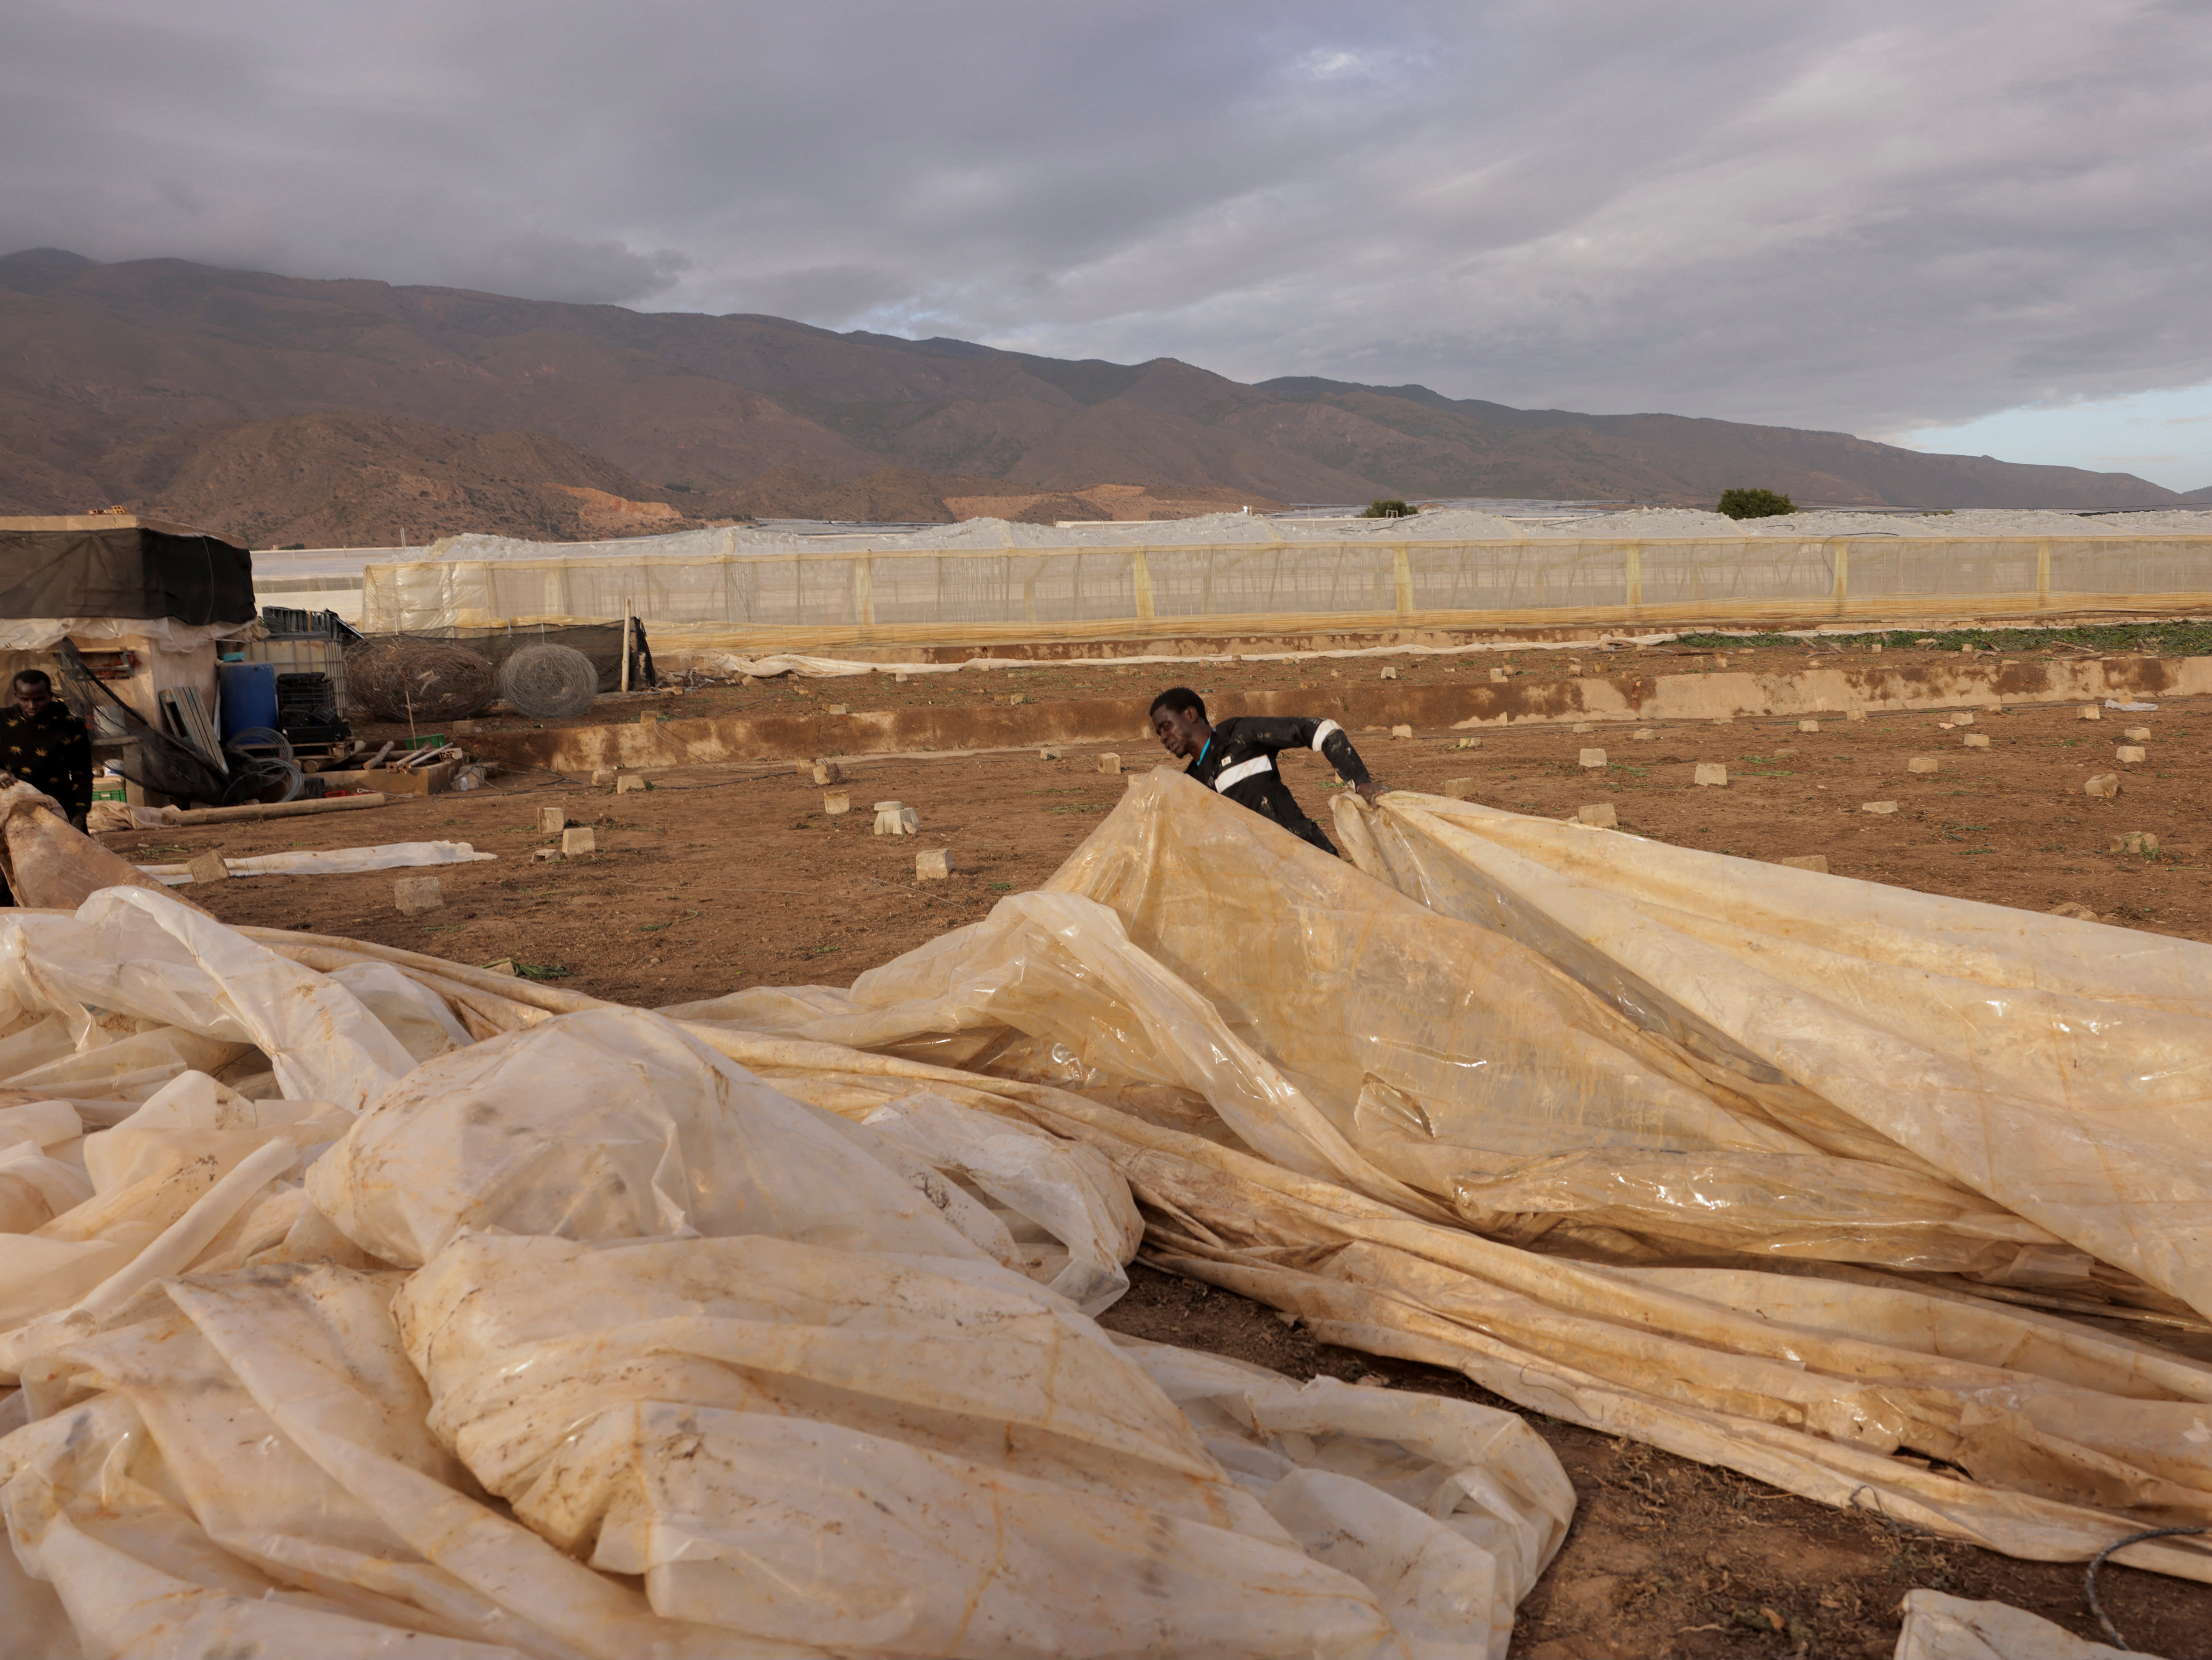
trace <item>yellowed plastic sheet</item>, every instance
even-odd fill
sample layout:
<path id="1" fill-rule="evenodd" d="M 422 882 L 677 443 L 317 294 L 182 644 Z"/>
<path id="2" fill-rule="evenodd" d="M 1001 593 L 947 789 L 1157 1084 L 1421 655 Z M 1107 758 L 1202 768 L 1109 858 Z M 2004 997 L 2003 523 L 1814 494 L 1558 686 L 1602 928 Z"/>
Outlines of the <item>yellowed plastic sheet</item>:
<path id="1" fill-rule="evenodd" d="M 0 1508 L 28 1579 L 0 1583 L 29 1627 L 65 1617 L 87 1652 L 1503 1652 L 1513 1605 L 1556 1548 L 1571 1508 L 1556 1461 L 1512 1416 L 1396 1392 L 1291 1384 L 1214 1359 L 1114 1343 L 1093 1324 L 1142 1225 L 1154 1261 L 1271 1302 L 1335 1342 L 1451 1366 L 1522 1405 L 2022 1556 L 2078 1559 L 2142 1527 L 2203 1522 L 2212 1507 L 2212 1369 L 2191 1357 L 2193 1241 L 2122 1264 L 2099 1256 L 2095 1207 L 2029 1217 L 1838 1086 L 1665 964 L 1561 920 L 1567 900 L 1516 867 L 1489 921 L 1411 897 L 1179 778 L 1147 778 L 1048 886 L 842 990 L 795 987 L 653 1014 L 389 948 L 223 926 L 145 890 L 100 892 L 72 914 L 0 917 L 0 1088 L 27 1111 L 0 1122 L 0 1151 L 79 1171 L 92 1195 L 0 1243 L 0 1270 L 70 1240 L 106 1250 L 72 1282 L 29 1275 L 0 1342 L 25 1426 L 0 1440 Z M 1595 1153 L 1585 1186 L 1553 1174 L 1547 1209 L 1477 1203 L 1545 1162 Z M 2095 1146 L 2108 1122 L 2152 1134 L 2087 1089 L 2033 1110 Z M 2108 1019 L 2146 996 L 2083 952 L 2068 995 Z M 1419 797 L 1366 817 L 1361 855 L 1433 832 Z M 2158 1540 L 2118 1560 L 2212 1580 L 2212 1554 Z M 1625 905 L 1646 879 L 1590 865 L 1576 882 Z M 800 1562 L 779 1552 L 827 1522 L 858 1541 Z M 1739 1184 L 1719 1207 L 1698 1198 L 1710 1166 Z M 1927 1020 L 1913 1030 L 1936 1060 L 1965 1063 Z M 90 1067 L 133 1045 L 166 1061 Z"/>
<path id="2" fill-rule="evenodd" d="M 81 1287 L 31 1280 L 0 1345 L 19 1429 L 0 1439 L 0 1505 L 23 1576 L 0 1582 L 9 1624 L 100 1654 L 1504 1654 L 1514 1606 L 1565 1537 L 1573 1496 L 1551 1452 L 1510 1414 L 1372 1389 L 1308 1385 L 1164 1348 L 1133 1356 L 1085 1314 L 1117 1296 L 1142 1228 L 1124 1180 L 1093 1147 L 941 1091 L 897 1086 L 847 1116 L 782 1094 L 687 1029 L 659 1015 L 547 995 L 548 1009 L 479 988 L 481 971 L 278 936 L 287 956 L 155 896 L 112 892 L 71 915 L 0 918 L 19 1020 L 157 1010 L 188 1033 L 243 1032 L 294 1081 L 334 1082 L 301 1059 L 306 1025 L 378 1076 L 347 1106 L 238 1091 L 190 1069 L 97 1132 L 69 1102 L 27 1104 L 0 1126 L 87 1171 L 94 1194 L 45 1225 L 101 1234 Z M 112 933 L 140 951 L 137 974 L 101 950 Z"/>

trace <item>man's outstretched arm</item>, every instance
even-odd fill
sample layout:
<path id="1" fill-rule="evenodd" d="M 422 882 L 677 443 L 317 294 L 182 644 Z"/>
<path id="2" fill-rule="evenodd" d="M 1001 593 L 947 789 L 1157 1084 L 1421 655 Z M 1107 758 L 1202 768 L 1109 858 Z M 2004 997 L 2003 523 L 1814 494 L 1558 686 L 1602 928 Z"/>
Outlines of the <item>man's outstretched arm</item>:
<path id="1" fill-rule="evenodd" d="M 1238 737 L 1274 751 L 1294 747 L 1309 748 L 1322 755 L 1363 797 L 1371 800 L 1382 793 L 1343 729 L 1334 720 L 1307 717 L 1247 717 L 1239 724 Z"/>

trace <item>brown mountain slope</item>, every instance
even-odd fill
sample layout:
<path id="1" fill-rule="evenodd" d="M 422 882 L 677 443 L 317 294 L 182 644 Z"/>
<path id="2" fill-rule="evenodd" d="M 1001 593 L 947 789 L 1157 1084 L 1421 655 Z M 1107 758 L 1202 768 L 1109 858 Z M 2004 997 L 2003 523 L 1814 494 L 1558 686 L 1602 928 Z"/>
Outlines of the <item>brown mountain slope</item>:
<path id="1" fill-rule="evenodd" d="M 1299 378 L 1249 386 L 1170 359 L 1133 366 L 1039 358 L 959 342 L 836 333 L 771 317 L 648 313 L 360 281 L 313 282 L 158 259 L 104 266 L 49 250 L 0 258 L 0 508 L 40 511 L 127 500 L 152 486 L 165 455 L 180 489 L 204 477 L 232 479 L 229 510 L 259 523 L 338 525 L 442 497 L 408 481 L 435 474 L 487 512 L 561 515 L 548 496 L 494 502 L 488 465 L 525 467 L 503 481 L 518 489 L 562 483 L 703 518 L 742 509 L 739 492 L 760 482 L 760 511 L 895 471 L 859 495 L 918 518 L 932 496 L 988 495 L 933 482 L 951 474 L 1066 494 L 1109 482 L 1279 500 L 1359 500 L 1376 494 L 1558 496 L 1705 503 L 1729 484 L 1762 483 L 1807 500 L 1923 506 L 2152 506 L 2178 498 L 2135 477 L 1917 453 L 1839 435 L 1656 415 L 1594 417 L 1445 398 L 1420 386 L 1373 387 Z M 331 428 L 245 441 L 240 425 L 337 413 L 422 423 L 451 433 L 546 435 L 561 450 L 463 455 L 416 432 L 382 459 L 392 476 L 304 509 L 242 457 L 258 442 L 342 470 L 374 459 Z M 615 469 L 620 484 L 584 483 L 586 464 Z"/>
<path id="2" fill-rule="evenodd" d="M 644 488 L 623 471 L 538 433 L 469 434 L 407 419 L 368 415 L 320 415 L 193 428 L 136 445 L 109 458 L 113 475 L 130 483 L 116 495 L 162 517 L 204 526 L 263 547 L 422 544 L 441 535 L 477 530 L 561 541 L 685 528 L 700 521 L 657 500 L 640 500 Z"/>

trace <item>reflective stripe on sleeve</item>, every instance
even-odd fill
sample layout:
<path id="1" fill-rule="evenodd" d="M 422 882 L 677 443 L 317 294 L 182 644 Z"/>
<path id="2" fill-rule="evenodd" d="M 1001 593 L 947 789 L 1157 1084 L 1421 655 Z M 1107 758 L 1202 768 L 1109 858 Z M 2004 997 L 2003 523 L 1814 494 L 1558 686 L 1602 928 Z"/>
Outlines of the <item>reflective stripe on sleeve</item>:
<path id="1" fill-rule="evenodd" d="M 1319 724 L 1310 746 L 1316 753 L 1320 753 L 1326 739 L 1330 735 L 1343 730 L 1334 720 L 1325 719 Z"/>
<path id="2" fill-rule="evenodd" d="M 1214 781 L 1213 787 L 1218 792 L 1225 794 L 1232 786 L 1248 778 L 1273 769 L 1273 757 L 1264 755 L 1224 769 Z"/>

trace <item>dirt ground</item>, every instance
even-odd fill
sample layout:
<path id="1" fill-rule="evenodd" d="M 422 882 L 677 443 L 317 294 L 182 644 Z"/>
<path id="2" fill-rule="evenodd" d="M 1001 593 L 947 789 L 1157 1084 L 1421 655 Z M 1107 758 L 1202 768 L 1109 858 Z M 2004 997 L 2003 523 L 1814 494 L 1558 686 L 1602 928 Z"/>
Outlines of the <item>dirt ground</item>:
<path id="1" fill-rule="evenodd" d="M 1046 879 L 1121 797 L 1127 778 L 1098 772 L 1097 745 L 1044 762 L 1034 751 L 845 762 L 854 812 L 828 817 L 822 791 L 787 764 L 653 771 L 651 790 L 619 796 L 554 774 L 507 774 L 483 788 L 354 812 L 106 836 L 106 844 L 143 862 L 429 839 L 465 840 L 495 860 L 441 869 L 444 908 L 410 917 L 393 908 L 393 873 L 240 879 L 187 892 L 227 921 L 343 934 L 478 964 L 511 958 L 526 972 L 596 995 L 652 1007 L 760 984 L 842 984 Z M 1352 734 L 1376 775 L 1389 786 L 1435 791 L 1456 778 L 1482 803 L 1556 817 L 1610 801 L 1630 833 L 1753 859 L 1825 854 L 1835 874 L 2045 911 L 2069 902 L 2138 929 L 2212 940 L 2212 699 L 2085 722 L 2072 708 L 2023 708 L 1945 731 L 1936 713 L 1829 721 L 1804 734 L 1793 719 L 1662 726 L 1644 743 L 1610 722 L 1591 735 L 1551 725 L 1489 733 L 1464 750 L 1458 733 Z M 1582 1505 L 1564 1554 L 1525 1604 L 1513 1652 L 1528 1656 L 1888 1655 L 1895 1641 L 1898 1597 L 1916 1584 L 2014 1602 L 2093 1639 L 2078 1565 L 2029 1564 L 1895 1531 L 1665 1455 L 1530 1414 L 1573 1476 Z M 1323 1371 L 1503 1404 L 1449 1372 L 1323 1347 L 1235 1295 L 1140 1268 L 1135 1290 L 1104 1322 L 1117 1329 L 1251 1359 L 1301 1377 Z M 889 697 L 1128 696 L 1137 717 L 1155 690 L 1182 679 L 1203 691 L 1374 677 L 1376 660 L 1331 664 L 1208 666 L 1186 672 L 1054 668 L 687 692 L 685 714 L 810 696 L 882 708 Z M 2108 1567 L 2105 1603 L 2132 1644 L 2169 1657 L 2212 1653 L 2212 1590 Z M 597 831 L 597 852 L 560 864 L 535 864 L 537 809 L 555 803 Z M 1323 825 L 1333 775 L 1316 756 L 1283 757 L 1291 787 Z M 918 840 L 872 836 L 871 805 L 895 798 L 919 812 Z M 1802 645 L 1747 649 L 1737 642 L 1723 654 L 1765 668 L 1806 660 Z M 916 850 L 950 848 L 951 880 L 917 881 Z M 2124 727 L 2150 727 L 2142 763 L 2114 761 Z M 2113 838 L 2131 830 L 2157 836 L 2154 854 L 2112 852 Z M 2085 796 L 2085 778 L 2124 774 L 2116 800 Z M 1700 762 L 1728 766 L 1726 788 L 1692 785 Z M 1406 679 L 1469 672 L 1401 658 Z M 1126 742 L 1117 751 L 1133 769 L 1164 758 Z M 1577 764 L 1591 745 L 1607 751 L 1601 771 Z M 1934 774 L 1909 772 L 1911 756 L 1934 757 Z M 1550 652 L 1530 672 L 1559 672 Z"/>

